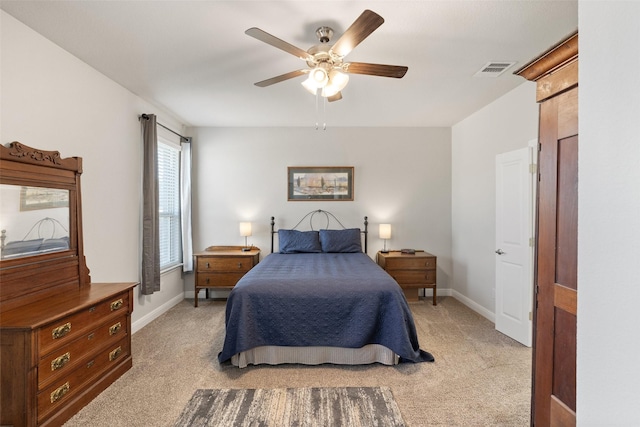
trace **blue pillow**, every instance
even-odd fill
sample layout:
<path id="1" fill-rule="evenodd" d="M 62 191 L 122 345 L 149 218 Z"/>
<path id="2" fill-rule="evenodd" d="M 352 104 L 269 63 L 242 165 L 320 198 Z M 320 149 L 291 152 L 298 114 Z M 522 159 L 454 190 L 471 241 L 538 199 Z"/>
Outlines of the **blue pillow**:
<path id="1" fill-rule="evenodd" d="M 359 228 L 350 228 L 352 229 L 334 230 L 320 230 L 319 233 L 320 242 L 323 252 L 342 253 L 362 252 L 361 241 L 361 232 Z"/>
<path id="2" fill-rule="evenodd" d="M 278 236 L 279 252 L 284 254 L 297 253 L 317 253 L 322 252 L 318 231 L 301 231 L 284 229 L 280 229 L 278 232 Z"/>

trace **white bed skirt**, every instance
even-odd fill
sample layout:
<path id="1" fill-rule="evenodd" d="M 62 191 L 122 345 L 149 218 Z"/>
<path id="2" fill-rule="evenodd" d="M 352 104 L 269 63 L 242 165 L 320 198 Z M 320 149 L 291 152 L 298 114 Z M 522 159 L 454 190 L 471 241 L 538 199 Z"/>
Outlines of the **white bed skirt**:
<path id="1" fill-rule="evenodd" d="M 231 356 L 231 363 L 235 366 L 243 368 L 249 365 L 266 364 L 274 365 L 281 364 L 294 364 L 317 365 L 325 363 L 347 365 L 359 365 L 377 363 L 388 365 L 397 365 L 400 357 L 387 347 L 377 344 L 371 344 L 357 349 L 322 346 L 307 347 L 262 346 Z"/>

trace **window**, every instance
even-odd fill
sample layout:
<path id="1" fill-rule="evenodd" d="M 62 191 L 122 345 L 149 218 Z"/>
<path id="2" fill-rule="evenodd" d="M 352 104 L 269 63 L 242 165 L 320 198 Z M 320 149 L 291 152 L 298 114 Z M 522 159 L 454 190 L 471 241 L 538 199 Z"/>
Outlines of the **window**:
<path id="1" fill-rule="evenodd" d="M 160 269 L 165 270 L 182 263 L 180 208 L 180 185 L 179 168 L 180 150 L 178 146 L 158 140 L 158 147 L 159 213 L 160 255 Z"/>

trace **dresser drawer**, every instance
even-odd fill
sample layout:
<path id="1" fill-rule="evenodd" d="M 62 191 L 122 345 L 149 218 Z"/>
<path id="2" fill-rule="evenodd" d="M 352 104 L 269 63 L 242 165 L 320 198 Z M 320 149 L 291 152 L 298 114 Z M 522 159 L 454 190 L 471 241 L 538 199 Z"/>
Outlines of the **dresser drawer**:
<path id="1" fill-rule="evenodd" d="M 99 326 L 99 327 L 84 334 L 75 340 L 56 349 L 40 359 L 38 367 L 38 389 L 41 390 L 57 379 L 66 375 L 76 367 L 81 364 L 85 363 L 94 356 L 95 351 L 111 343 L 119 340 L 123 337 L 129 334 L 127 317 L 125 313 L 123 315 Z"/>
<path id="2" fill-rule="evenodd" d="M 197 268 L 200 272 L 215 271 L 248 272 L 253 266 L 253 262 L 251 257 L 226 257 L 198 257 Z"/>
<path id="3" fill-rule="evenodd" d="M 239 273 L 202 273 L 198 274 L 197 278 L 197 282 L 196 286 L 204 288 L 215 287 L 234 287 L 235 285 L 245 273 L 241 272 Z"/>
<path id="4" fill-rule="evenodd" d="M 113 367 L 130 355 L 129 341 L 126 336 L 118 342 L 113 344 L 69 373 L 66 377 L 61 378 L 39 393 L 37 398 L 38 416 L 38 422 L 40 423 L 50 416 L 55 409 L 69 401 L 79 394 L 91 384 L 92 380 L 105 371 Z"/>
<path id="5" fill-rule="evenodd" d="M 120 314 L 129 312 L 130 301 L 128 300 L 129 292 L 118 294 L 118 295 L 107 300 L 77 312 L 74 314 L 57 321 L 44 326 L 39 330 L 40 355 L 47 354 L 56 348 L 72 341 L 86 333 L 88 329 L 95 328 L 95 325 L 103 322 L 109 316 L 116 317 Z"/>
<path id="6" fill-rule="evenodd" d="M 436 271 L 434 270 L 418 271 L 420 270 L 390 270 L 386 271 L 401 285 L 406 284 L 431 284 L 435 283 L 436 279 Z"/>
<path id="7" fill-rule="evenodd" d="M 386 259 L 386 264 L 385 268 L 388 270 L 395 269 L 434 269 L 436 266 L 436 261 L 435 257 L 424 257 L 409 255 L 404 255 L 400 257 L 390 258 Z"/>

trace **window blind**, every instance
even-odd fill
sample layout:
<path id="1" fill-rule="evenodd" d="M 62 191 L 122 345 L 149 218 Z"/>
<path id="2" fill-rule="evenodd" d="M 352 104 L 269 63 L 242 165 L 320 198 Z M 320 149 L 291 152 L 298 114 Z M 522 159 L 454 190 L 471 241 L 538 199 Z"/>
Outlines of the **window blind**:
<path id="1" fill-rule="evenodd" d="M 181 263 L 182 262 L 180 208 L 179 171 L 180 150 L 176 146 L 158 141 L 159 215 L 160 251 L 160 270 L 165 270 Z"/>

